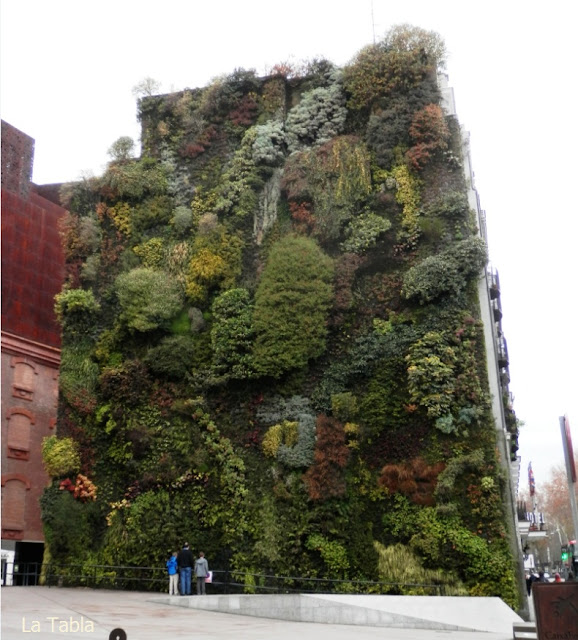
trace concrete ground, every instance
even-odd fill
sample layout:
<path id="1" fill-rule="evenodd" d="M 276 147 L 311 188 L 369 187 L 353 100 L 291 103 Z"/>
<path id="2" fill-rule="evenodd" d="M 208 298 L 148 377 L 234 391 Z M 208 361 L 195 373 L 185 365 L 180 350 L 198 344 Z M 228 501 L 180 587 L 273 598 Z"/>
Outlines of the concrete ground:
<path id="1" fill-rule="evenodd" d="M 418 630 L 283 621 L 211 612 L 151 602 L 158 594 L 149 593 L 49 587 L 2 587 L 1 592 L 1 640 L 52 639 L 75 640 L 118 640 L 110 632 L 119 627 L 125 631 L 127 640 L 193 639 L 198 640 L 293 640 L 297 637 L 301 640 L 352 640 L 374 640 L 386 638 L 390 640 L 512 640 L 512 633 Z"/>

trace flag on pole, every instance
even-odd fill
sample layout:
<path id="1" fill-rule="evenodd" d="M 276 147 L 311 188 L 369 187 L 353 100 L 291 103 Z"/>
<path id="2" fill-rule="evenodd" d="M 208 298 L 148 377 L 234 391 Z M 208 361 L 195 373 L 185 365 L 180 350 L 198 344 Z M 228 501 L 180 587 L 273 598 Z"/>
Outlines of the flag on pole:
<path id="1" fill-rule="evenodd" d="M 535 492 L 535 481 L 531 463 L 530 461 L 528 468 L 528 474 L 529 486 L 530 496 L 534 496 Z"/>

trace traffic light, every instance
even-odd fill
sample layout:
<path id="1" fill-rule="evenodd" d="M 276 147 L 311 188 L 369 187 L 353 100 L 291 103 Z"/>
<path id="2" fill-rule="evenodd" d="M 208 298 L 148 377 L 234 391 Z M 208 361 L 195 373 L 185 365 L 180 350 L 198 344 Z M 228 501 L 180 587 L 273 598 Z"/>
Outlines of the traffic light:
<path id="1" fill-rule="evenodd" d="M 569 557 L 569 551 L 567 546 L 563 545 L 562 547 L 561 545 L 561 560 L 564 564 L 568 561 Z"/>

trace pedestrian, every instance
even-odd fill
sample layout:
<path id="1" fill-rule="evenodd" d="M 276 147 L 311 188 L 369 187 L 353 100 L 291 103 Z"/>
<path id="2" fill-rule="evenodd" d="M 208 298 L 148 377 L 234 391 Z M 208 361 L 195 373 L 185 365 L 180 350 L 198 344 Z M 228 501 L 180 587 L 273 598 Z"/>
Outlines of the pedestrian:
<path id="1" fill-rule="evenodd" d="M 545 575 L 544 571 L 539 571 L 538 578 L 538 582 L 545 583 L 549 582 Z"/>
<path id="2" fill-rule="evenodd" d="M 166 564 L 168 572 L 169 578 L 169 595 L 178 595 L 178 564 L 177 560 L 178 552 L 174 551 L 167 561 Z"/>
<path id="3" fill-rule="evenodd" d="M 207 577 L 209 573 L 209 568 L 207 560 L 204 556 L 204 552 L 201 551 L 199 554 L 199 558 L 196 559 L 194 569 L 197 580 L 197 595 L 206 595 L 205 582 Z"/>
<path id="4" fill-rule="evenodd" d="M 532 595 L 531 594 L 533 583 L 539 580 L 539 578 L 535 571 L 532 570 L 529 577 L 529 581 L 527 581 L 527 585 L 528 595 Z"/>
<path id="5" fill-rule="evenodd" d="M 187 541 L 185 542 L 182 549 L 179 552 L 177 556 L 177 561 L 180 577 L 180 592 L 181 596 L 186 595 L 191 595 L 191 580 L 192 568 L 194 564 L 194 557 Z"/>

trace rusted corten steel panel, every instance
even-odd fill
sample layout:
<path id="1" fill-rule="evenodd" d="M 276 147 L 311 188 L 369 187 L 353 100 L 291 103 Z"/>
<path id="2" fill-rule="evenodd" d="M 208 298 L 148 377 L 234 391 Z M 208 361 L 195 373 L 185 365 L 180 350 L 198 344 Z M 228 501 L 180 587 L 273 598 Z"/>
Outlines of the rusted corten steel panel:
<path id="1" fill-rule="evenodd" d="M 54 312 L 54 297 L 61 289 L 64 277 L 64 261 L 57 221 L 66 213 L 63 208 L 31 192 L 26 200 L 18 194 L 2 189 L 2 327 L 4 331 L 53 347 L 60 347 L 60 329 L 56 322 Z"/>

